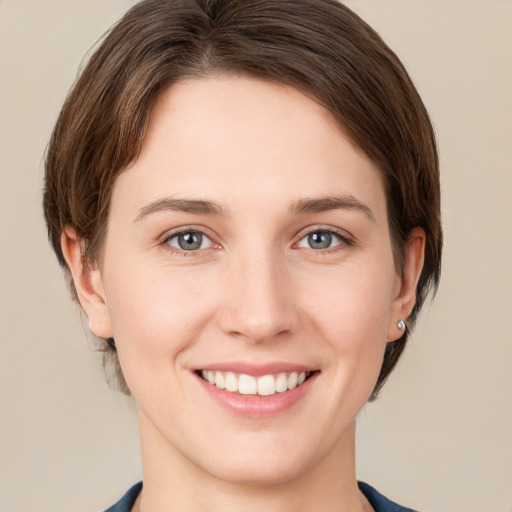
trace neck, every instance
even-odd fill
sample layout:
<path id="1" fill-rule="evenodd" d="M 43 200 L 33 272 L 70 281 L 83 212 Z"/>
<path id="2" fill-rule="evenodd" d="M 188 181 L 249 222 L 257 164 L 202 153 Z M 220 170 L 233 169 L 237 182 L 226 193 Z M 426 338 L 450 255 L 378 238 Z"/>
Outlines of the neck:
<path id="1" fill-rule="evenodd" d="M 274 482 L 235 482 L 220 478 L 206 471 L 191 461 L 167 442 L 143 414 L 139 412 L 144 486 L 136 507 L 141 512 L 169 512 L 177 510 L 188 512 L 202 511 L 209 512 L 232 512 L 236 511 L 253 512 L 264 510 L 268 512 L 304 512 L 314 510 L 326 512 L 365 512 L 372 509 L 358 489 L 355 474 L 355 427 L 353 423 L 348 429 L 345 436 L 323 457 L 305 471 L 293 477 Z"/>

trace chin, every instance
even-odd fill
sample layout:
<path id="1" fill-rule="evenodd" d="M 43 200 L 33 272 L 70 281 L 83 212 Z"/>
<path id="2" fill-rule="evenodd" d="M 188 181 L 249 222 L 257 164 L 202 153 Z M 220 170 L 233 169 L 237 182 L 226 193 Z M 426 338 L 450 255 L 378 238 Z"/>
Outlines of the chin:
<path id="1" fill-rule="evenodd" d="M 250 444 L 244 443 L 237 446 L 232 445 L 225 457 L 217 455 L 213 458 L 208 457 L 208 460 L 196 461 L 211 475 L 227 482 L 250 485 L 273 485 L 285 483 L 295 479 L 311 470 L 316 464 L 319 450 L 314 450 L 315 443 L 311 440 L 306 445 L 302 443 L 298 446 L 292 446 L 290 436 L 284 440 L 278 436 L 270 442 L 262 443 L 261 439 L 255 440 Z"/>
<path id="2" fill-rule="evenodd" d="M 289 461 L 281 460 L 277 460 L 272 457 L 266 459 L 255 461 L 248 460 L 240 461 L 230 461 L 230 465 L 215 465 L 210 472 L 215 477 L 221 480 L 239 485 L 241 484 L 258 486 L 259 485 L 275 485 L 282 484 L 295 479 L 304 472 L 304 468 L 299 465 L 289 463 Z"/>

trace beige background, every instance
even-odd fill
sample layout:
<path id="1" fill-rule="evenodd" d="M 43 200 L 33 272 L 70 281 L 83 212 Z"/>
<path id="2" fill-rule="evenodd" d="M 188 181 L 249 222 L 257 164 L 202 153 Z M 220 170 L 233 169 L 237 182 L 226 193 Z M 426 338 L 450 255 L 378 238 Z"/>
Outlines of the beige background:
<path id="1" fill-rule="evenodd" d="M 404 60 L 430 109 L 440 141 L 446 245 L 442 285 L 435 303 L 424 316 L 403 361 L 379 401 L 362 411 L 359 426 L 358 475 L 393 498 L 426 512 L 512 512 L 512 177 L 512 2 L 508 0 L 351 0 L 346 2 L 374 26 Z M 86 50 L 133 2 L 126 0 L 0 0 L 0 501 L 0 512 L 88 512 L 104 510 L 140 477 L 136 419 L 131 401 L 106 389 L 98 357 L 91 352 L 76 310 L 69 302 L 61 274 L 48 245 L 41 215 L 42 156 L 59 108 Z"/>

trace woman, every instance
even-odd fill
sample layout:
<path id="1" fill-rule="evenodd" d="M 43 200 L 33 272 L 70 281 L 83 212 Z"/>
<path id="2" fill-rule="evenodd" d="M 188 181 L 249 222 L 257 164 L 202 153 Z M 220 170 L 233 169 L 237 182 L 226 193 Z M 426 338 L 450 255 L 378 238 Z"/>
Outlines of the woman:
<path id="1" fill-rule="evenodd" d="M 118 385 L 136 399 L 143 460 L 143 483 L 133 487 L 111 511 L 219 510 L 304 510 L 397 511 L 404 510 L 355 478 L 355 417 L 367 401 L 375 398 L 402 352 L 425 297 L 438 284 L 442 239 L 439 212 L 439 177 L 435 137 L 425 108 L 398 58 L 366 24 L 346 7 L 332 0 L 145 0 L 134 6 L 109 33 L 84 70 L 65 103 L 48 148 L 44 202 L 45 215 L 53 247 L 88 318 L 91 331 L 103 341 L 105 353 L 117 369 Z"/>

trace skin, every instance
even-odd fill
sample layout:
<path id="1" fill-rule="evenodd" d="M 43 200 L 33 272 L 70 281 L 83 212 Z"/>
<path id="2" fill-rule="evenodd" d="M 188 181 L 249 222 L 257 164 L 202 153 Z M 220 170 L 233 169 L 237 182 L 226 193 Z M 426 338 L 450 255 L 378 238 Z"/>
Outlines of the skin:
<path id="1" fill-rule="evenodd" d="M 414 304 L 415 290 L 423 262 L 425 235 L 419 227 L 412 232 L 406 247 L 406 265 L 402 273 L 396 269 L 391 245 L 383 184 L 377 168 L 347 137 L 320 105 L 291 88 L 244 77 L 224 75 L 181 81 L 164 92 L 155 106 L 140 157 L 120 175 L 114 186 L 103 255 L 92 268 L 83 267 L 80 255 L 83 244 L 70 226 L 65 229 L 61 243 L 92 331 L 98 336 L 115 338 L 122 369 L 138 407 L 145 485 L 138 504 L 143 512 L 179 510 L 188 511 L 360 511 L 372 509 L 357 488 L 355 473 L 355 419 L 376 384 L 386 344 L 402 336 L 396 321 L 407 318 Z M 224 361 L 263 363 L 277 361 L 307 365 L 320 371 L 304 396 L 285 412 L 265 418 L 243 418 L 213 401 L 193 370 Z M 156 208 L 154 203 L 167 198 L 216 201 L 223 215 Z M 318 211 L 290 211 L 300 200 L 326 198 L 350 198 L 349 205 Z M 201 231 L 205 236 L 200 250 L 180 250 L 175 231 Z M 332 231 L 329 248 L 311 247 L 309 233 Z"/>

